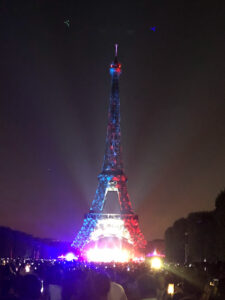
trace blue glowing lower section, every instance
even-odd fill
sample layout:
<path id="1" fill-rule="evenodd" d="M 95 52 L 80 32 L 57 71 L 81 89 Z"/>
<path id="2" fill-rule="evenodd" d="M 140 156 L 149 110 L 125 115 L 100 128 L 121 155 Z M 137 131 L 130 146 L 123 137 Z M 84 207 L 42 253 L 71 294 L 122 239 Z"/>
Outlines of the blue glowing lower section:
<path id="1" fill-rule="evenodd" d="M 82 226 L 78 234 L 73 242 L 71 246 L 81 250 L 85 247 L 85 245 L 89 243 L 90 237 L 95 228 L 99 218 L 98 215 L 87 214 L 85 218 Z"/>

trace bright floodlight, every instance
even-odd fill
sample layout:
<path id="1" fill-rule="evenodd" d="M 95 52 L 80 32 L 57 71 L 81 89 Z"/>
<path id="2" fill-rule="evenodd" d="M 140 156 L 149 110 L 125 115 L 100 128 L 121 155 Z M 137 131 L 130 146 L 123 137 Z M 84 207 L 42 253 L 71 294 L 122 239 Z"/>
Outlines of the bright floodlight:
<path id="1" fill-rule="evenodd" d="M 71 251 L 69 254 L 68 252 L 65 256 L 65 259 L 68 261 L 76 260 L 77 258 Z"/>
<path id="2" fill-rule="evenodd" d="M 174 284 L 170 284 L 172 283 L 168 284 L 167 293 L 171 295 L 174 295 Z"/>
<path id="3" fill-rule="evenodd" d="M 25 272 L 28 273 L 30 272 L 30 265 L 26 265 L 25 268 Z"/>
<path id="4" fill-rule="evenodd" d="M 151 259 L 151 268 L 154 269 L 158 270 L 162 268 L 162 261 L 159 257 L 155 257 Z"/>
<path id="5" fill-rule="evenodd" d="M 87 259 L 88 261 L 97 262 L 127 262 L 130 260 L 130 256 L 128 251 L 124 249 L 115 247 L 113 248 L 100 248 L 96 247 L 94 248 L 90 248 L 87 252 Z"/>

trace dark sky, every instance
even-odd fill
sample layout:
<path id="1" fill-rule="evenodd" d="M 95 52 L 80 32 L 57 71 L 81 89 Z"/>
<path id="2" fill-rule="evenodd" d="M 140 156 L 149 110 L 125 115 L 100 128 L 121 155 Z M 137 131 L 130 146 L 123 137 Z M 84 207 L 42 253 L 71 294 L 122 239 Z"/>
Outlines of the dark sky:
<path id="1" fill-rule="evenodd" d="M 1 0 L 0 5 L 0 215 L 0 225 L 8 226 L 42 237 L 48 237 L 71 241 L 82 225 L 83 215 L 88 211 L 97 186 L 97 176 L 101 170 L 103 160 L 110 87 L 109 64 L 113 61 L 114 43 L 119 43 L 119 58 L 123 68 L 120 85 L 122 141 L 125 170 L 129 180 L 128 187 L 133 207 L 139 215 L 142 230 L 148 240 L 163 237 L 165 229 L 178 219 L 193 211 L 213 210 L 216 195 L 225 187 L 225 99 L 224 94 L 225 72 L 225 1 L 164 1 L 156 0 L 118 1 L 14 0 Z M 69 27 L 64 23 L 67 19 L 70 23 Z"/>

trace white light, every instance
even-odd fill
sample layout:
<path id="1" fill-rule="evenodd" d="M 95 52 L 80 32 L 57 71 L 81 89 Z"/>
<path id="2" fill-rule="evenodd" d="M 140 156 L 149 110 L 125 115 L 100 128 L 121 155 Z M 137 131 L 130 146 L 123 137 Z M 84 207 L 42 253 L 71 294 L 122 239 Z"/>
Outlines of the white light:
<path id="1" fill-rule="evenodd" d="M 91 234 L 90 239 L 92 241 L 96 241 L 102 238 L 107 237 L 115 237 L 121 240 L 122 239 L 126 239 L 128 243 L 132 244 L 133 242 L 130 236 L 129 232 L 124 225 L 124 220 L 120 219 L 106 218 L 107 219 L 102 219 L 97 222 L 95 229 Z"/>
<path id="2" fill-rule="evenodd" d="M 69 254 L 68 252 L 65 256 L 65 259 L 68 261 L 77 260 L 77 258 L 71 251 Z"/>
<path id="3" fill-rule="evenodd" d="M 65 259 L 65 255 L 61 254 L 63 255 L 58 256 L 58 259 Z"/>
<path id="4" fill-rule="evenodd" d="M 130 256 L 129 252 L 125 249 L 117 248 L 118 247 L 110 248 L 100 248 L 96 247 L 94 248 L 90 248 L 87 252 L 87 257 L 88 261 L 99 262 L 126 262 L 130 260 Z"/>
<path id="5" fill-rule="evenodd" d="M 145 258 L 141 256 L 137 257 L 133 257 L 135 258 L 131 259 L 135 262 L 144 262 L 145 260 Z"/>
<path id="6" fill-rule="evenodd" d="M 44 291 L 44 287 L 43 280 L 41 280 L 41 293 L 45 292 Z"/>
<path id="7" fill-rule="evenodd" d="M 25 268 L 25 272 L 28 273 L 30 272 L 30 265 L 26 265 Z"/>
<path id="8" fill-rule="evenodd" d="M 157 250 L 155 249 L 153 253 L 153 256 L 158 256 Z"/>
<path id="9" fill-rule="evenodd" d="M 172 283 L 168 284 L 167 293 L 170 295 L 174 295 L 174 284 L 170 284 Z"/>
<path id="10" fill-rule="evenodd" d="M 159 257 L 155 257 L 151 259 L 151 266 L 153 269 L 157 269 L 158 270 L 162 268 L 162 262 L 160 258 Z"/>

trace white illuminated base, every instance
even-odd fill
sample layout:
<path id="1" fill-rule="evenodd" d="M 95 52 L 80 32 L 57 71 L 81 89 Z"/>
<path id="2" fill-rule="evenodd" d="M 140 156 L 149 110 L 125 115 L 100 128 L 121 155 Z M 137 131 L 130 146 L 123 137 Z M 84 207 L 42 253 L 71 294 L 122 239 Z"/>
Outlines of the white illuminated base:
<path id="1" fill-rule="evenodd" d="M 89 248 L 86 248 L 86 257 L 88 261 L 99 262 L 128 262 L 131 258 L 131 253 L 129 249 L 124 248 L 124 241 L 128 245 L 132 245 L 133 243 L 128 230 L 126 229 L 124 224 L 124 220 L 118 218 L 114 218 L 109 217 L 98 220 L 98 221 L 94 230 L 90 236 L 90 242 L 93 246 Z"/>
<path id="2" fill-rule="evenodd" d="M 128 250 L 120 248 L 115 248 L 117 247 L 111 248 L 102 248 L 94 247 L 96 248 L 91 248 L 88 250 L 87 251 L 87 259 L 88 261 L 97 262 L 128 262 L 130 259 L 130 254 Z"/>
<path id="3" fill-rule="evenodd" d="M 133 242 L 128 231 L 125 227 L 124 225 L 124 221 L 121 219 L 105 218 L 107 219 L 99 219 L 97 223 L 95 229 L 91 234 L 90 237 L 90 241 L 97 241 L 102 238 L 109 237 L 114 237 L 120 240 L 124 239 L 125 240 L 130 244 L 134 243 Z"/>

